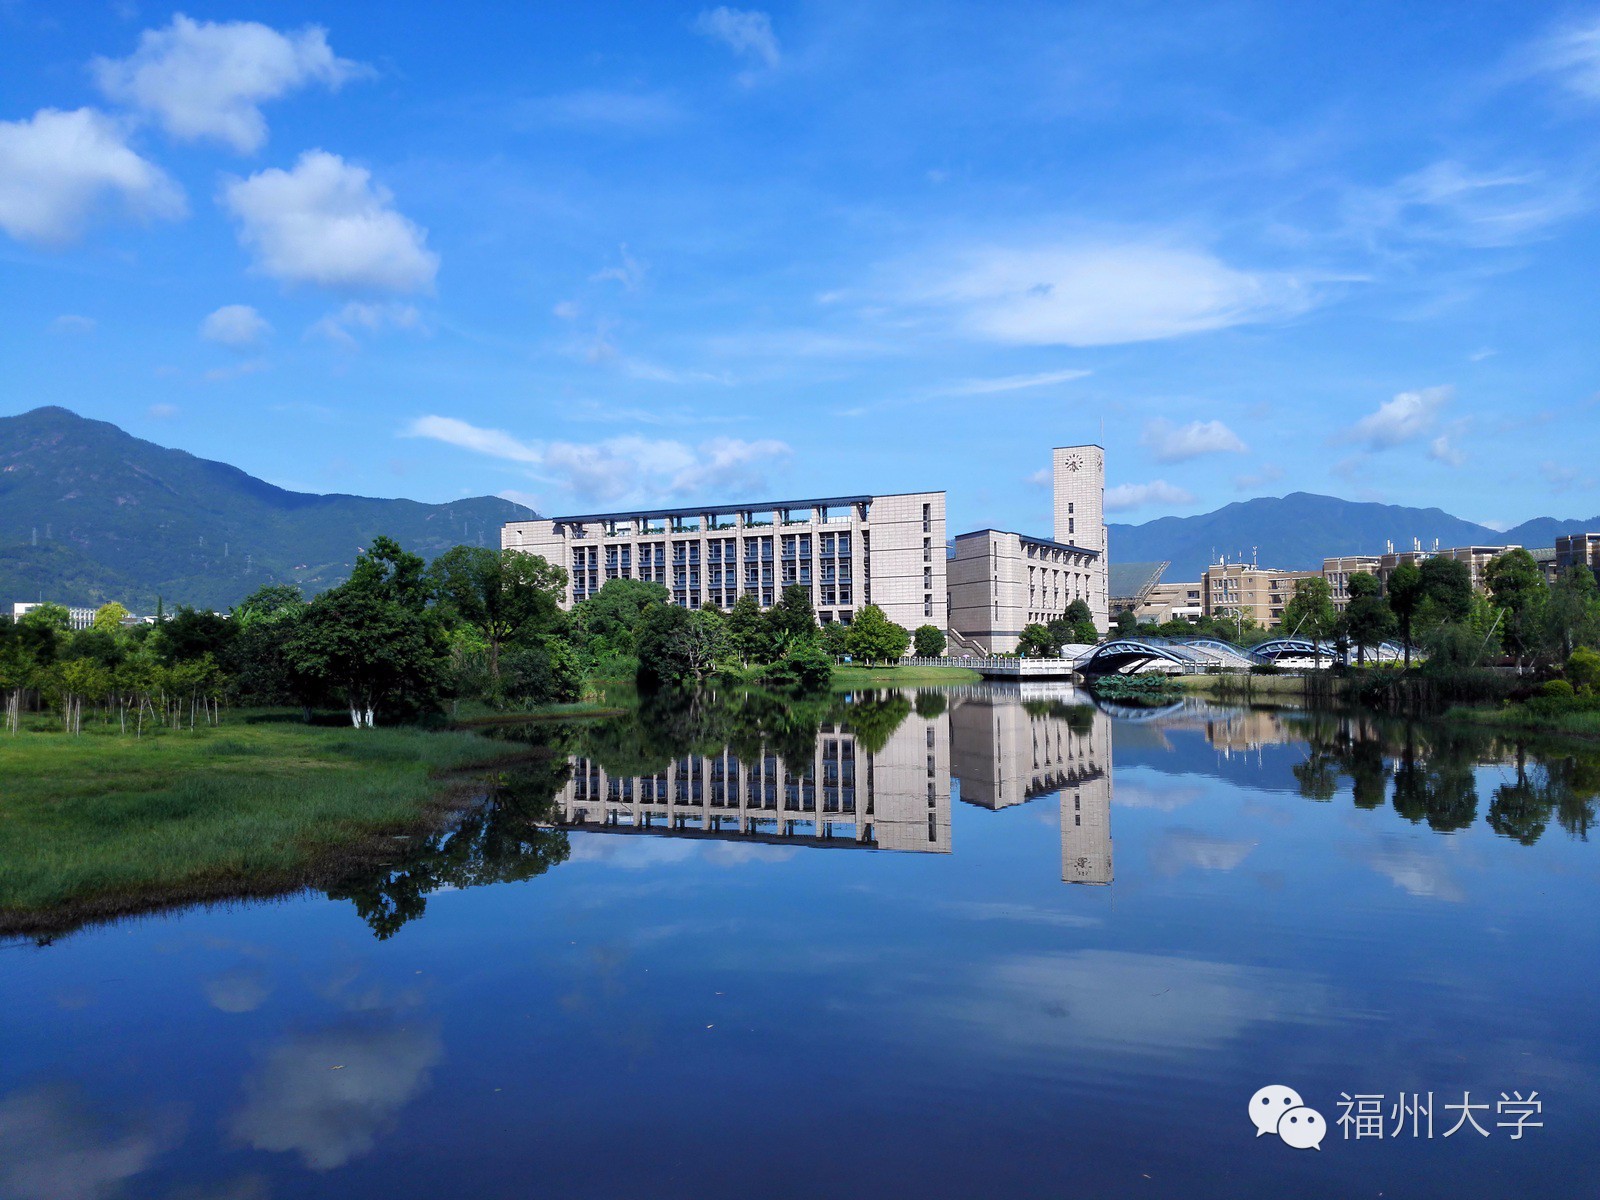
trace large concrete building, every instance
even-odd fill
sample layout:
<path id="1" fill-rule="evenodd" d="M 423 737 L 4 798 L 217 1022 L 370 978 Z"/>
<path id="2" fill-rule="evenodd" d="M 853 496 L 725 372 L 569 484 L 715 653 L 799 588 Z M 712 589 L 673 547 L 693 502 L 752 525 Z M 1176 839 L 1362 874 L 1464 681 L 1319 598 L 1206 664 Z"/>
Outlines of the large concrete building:
<path id="1" fill-rule="evenodd" d="M 1320 571 L 1286 571 L 1247 564 L 1222 562 L 1209 567 L 1202 575 L 1202 595 L 1205 616 L 1219 618 L 1241 616 L 1268 628 L 1279 622 L 1299 580 L 1320 577 Z"/>
<path id="2" fill-rule="evenodd" d="M 502 547 L 539 555 L 570 573 L 563 604 L 566 608 L 594 594 L 610 579 L 636 579 L 666 586 L 671 602 L 692 609 L 708 604 L 728 610 L 742 594 L 752 596 L 763 609 L 773 606 L 788 585 L 806 587 L 820 621 L 849 623 L 863 606 L 876 603 L 891 620 L 911 630 L 923 624 L 944 625 L 946 613 L 945 493 L 870 495 L 582 515 L 509 522 L 502 530 Z"/>
<path id="3" fill-rule="evenodd" d="M 1063 615 L 1074 599 L 1087 603 L 1098 630 L 1109 628 L 1106 528 L 1104 522 L 1104 450 L 1096 445 L 1057 447 L 1052 453 L 1054 528 L 1051 539 L 986 528 L 956 537 L 949 565 L 949 626 L 960 648 L 985 653 L 1014 652 L 1025 625 L 1044 624 Z"/>
<path id="4" fill-rule="evenodd" d="M 1558 573 L 1574 566 L 1588 566 L 1600 579 L 1600 533 L 1581 533 L 1557 536 L 1554 551 L 1554 571 Z"/>

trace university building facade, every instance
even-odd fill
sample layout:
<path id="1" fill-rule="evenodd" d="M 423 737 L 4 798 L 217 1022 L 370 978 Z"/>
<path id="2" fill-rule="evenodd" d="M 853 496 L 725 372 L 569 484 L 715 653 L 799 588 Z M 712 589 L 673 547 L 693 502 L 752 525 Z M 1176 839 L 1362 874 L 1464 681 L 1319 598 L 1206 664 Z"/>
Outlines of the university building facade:
<path id="1" fill-rule="evenodd" d="M 946 613 L 945 492 L 869 495 L 584 515 L 510 522 L 502 529 L 502 547 L 538 555 L 569 572 L 562 607 L 568 607 L 596 593 L 610 579 L 633 579 L 663 585 L 672 603 L 692 609 L 708 604 L 726 611 L 744 594 L 769 609 L 791 585 L 807 589 L 820 621 L 849 623 L 864 605 L 877 604 L 889 619 L 911 630 L 926 623 L 944 628 Z"/>

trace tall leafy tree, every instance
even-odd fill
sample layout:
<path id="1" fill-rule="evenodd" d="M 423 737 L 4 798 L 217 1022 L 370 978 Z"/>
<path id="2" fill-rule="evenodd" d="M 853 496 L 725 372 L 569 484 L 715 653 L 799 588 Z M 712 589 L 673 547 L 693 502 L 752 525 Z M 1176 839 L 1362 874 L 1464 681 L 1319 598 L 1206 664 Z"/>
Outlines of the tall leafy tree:
<path id="1" fill-rule="evenodd" d="M 1543 573 L 1528 551 L 1519 548 L 1500 554 L 1490 561 L 1485 571 L 1485 581 L 1493 601 L 1503 611 L 1502 644 L 1517 658 L 1519 671 L 1527 658 L 1538 653 L 1543 643 L 1548 589 Z"/>
<path id="2" fill-rule="evenodd" d="M 379 536 L 359 558 L 348 581 L 312 600 L 284 650 L 292 668 L 345 698 L 355 727 L 372 727 L 379 715 L 430 708 L 437 704 L 445 655 L 444 638 L 430 607 L 423 560 L 402 550 L 393 540 Z"/>
<path id="3" fill-rule="evenodd" d="M 1466 563 L 1443 557 L 1435 556 L 1424 560 L 1419 568 L 1424 602 L 1431 611 L 1431 619 L 1437 622 L 1459 623 L 1467 621 L 1471 615 L 1474 592 L 1470 568 Z"/>
<path id="4" fill-rule="evenodd" d="M 1560 573 L 1550 590 L 1546 606 L 1546 619 L 1550 640 L 1565 660 L 1580 646 L 1591 646 L 1600 642 L 1600 590 L 1590 569 L 1583 566 L 1572 566 Z"/>
<path id="5" fill-rule="evenodd" d="M 913 641 L 915 652 L 919 657 L 929 658 L 942 656 L 946 648 L 946 634 L 936 626 L 931 624 L 924 624 L 916 629 L 913 634 Z"/>
<path id="6" fill-rule="evenodd" d="M 572 616 L 573 626 L 586 641 L 588 650 L 597 656 L 635 654 L 637 629 L 645 611 L 654 606 L 668 604 L 671 596 L 663 584 L 627 579 L 613 579 L 605 582 L 598 592 L 575 605 Z"/>
<path id="7" fill-rule="evenodd" d="M 1288 635 L 1309 638 L 1314 642 L 1316 663 L 1320 667 L 1322 641 L 1333 634 L 1337 618 L 1330 586 L 1324 578 L 1317 576 L 1296 581 L 1293 595 L 1285 607 L 1282 621 L 1284 630 Z"/>
<path id="8" fill-rule="evenodd" d="M 637 643 L 640 679 L 647 684 L 689 685 L 710 676 L 717 660 L 728 648 L 727 621 L 719 614 L 703 610 L 690 611 L 675 605 L 662 605 L 648 610 L 642 618 Z"/>
<path id="9" fill-rule="evenodd" d="M 882 660 L 893 663 L 904 656 L 910 645 L 910 633 L 905 629 L 890 620 L 878 605 L 865 605 L 856 615 L 847 635 L 847 644 L 852 655 L 869 662 Z"/>
<path id="10" fill-rule="evenodd" d="M 1412 563 L 1402 563 L 1391 572 L 1387 581 L 1387 595 L 1391 609 L 1395 614 L 1404 646 L 1405 666 L 1410 667 L 1416 615 L 1424 596 L 1423 579 L 1420 569 Z"/>
<path id="11" fill-rule="evenodd" d="M 500 649 L 508 642 L 551 630 L 561 620 L 560 599 L 567 581 L 566 571 L 538 556 L 519 551 L 457 545 L 436 558 L 429 571 L 429 582 L 447 618 L 473 627 L 485 639 L 490 676 L 498 681 Z"/>
<path id="12" fill-rule="evenodd" d="M 771 628 L 754 597 L 747 592 L 738 597 L 726 616 L 726 635 L 730 649 L 746 664 L 770 661 L 773 651 Z"/>
<path id="13" fill-rule="evenodd" d="M 1396 616 L 1382 593 L 1381 584 L 1375 576 L 1366 572 L 1353 573 L 1348 582 L 1350 596 L 1342 621 L 1344 631 L 1357 650 L 1358 661 L 1364 665 L 1367 648 L 1378 646 L 1395 632 L 1397 625 Z"/>
<path id="14" fill-rule="evenodd" d="M 768 619 L 774 642 L 778 647 L 790 647 L 806 641 L 814 641 L 817 630 L 817 620 L 808 588 L 797 584 L 791 584 L 783 589 L 777 604 L 769 610 Z"/>

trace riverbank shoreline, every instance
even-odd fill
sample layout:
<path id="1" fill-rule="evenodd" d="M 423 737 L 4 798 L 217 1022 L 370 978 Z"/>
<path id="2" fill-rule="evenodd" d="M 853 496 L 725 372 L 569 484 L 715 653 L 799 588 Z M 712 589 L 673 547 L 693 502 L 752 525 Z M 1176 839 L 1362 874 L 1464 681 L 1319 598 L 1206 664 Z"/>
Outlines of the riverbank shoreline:
<path id="1" fill-rule="evenodd" d="M 0 936 L 39 936 L 170 905 L 280 895 L 328 884 L 388 860 L 407 840 L 435 832 L 482 793 L 485 772 L 548 757 L 550 752 L 461 730 L 395 727 L 366 730 L 304 723 L 288 711 L 250 710 L 228 714 L 221 725 L 136 737 L 89 727 L 78 737 L 36 726 L 5 742 L 6 790 L 0 801 Z"/>

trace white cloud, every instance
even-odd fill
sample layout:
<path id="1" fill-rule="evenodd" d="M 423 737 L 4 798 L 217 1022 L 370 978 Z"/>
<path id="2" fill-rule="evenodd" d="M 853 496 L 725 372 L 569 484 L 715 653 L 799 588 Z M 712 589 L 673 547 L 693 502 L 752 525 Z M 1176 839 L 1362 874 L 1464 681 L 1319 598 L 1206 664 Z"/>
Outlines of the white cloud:
<path id="1" fill-rule="evenodd" d="M 636 292 L 642 283 L 647 269 L 647 265 L 631 256 L 625 243 L 619 247 L 620 264 L 604 268 L 591 276 L 591 281 L 599 282 L 609 280 L 619 282 L 627 292 Z"/>
<path id="2" fill-rule="evenodd" d="M 348 349 L 356 349 L 359 345 L 358 333 L 376 334 L 392 330 L 426 332 L 420 311 L 414 306 L 397 302 L 383 303 L 349 302 L 338 311 L 319 320 L 308 331 L 308 335 L 322 336 Z"/>
<path id="3" fill-rule="evenodd" d="M 1534 46 L 1531 57 L 1532 68 L 1554 75 L 1570 90 L 1589 100 L 1600 100 L 1600 18 L 1590 18 L 1584 21 L 1575 22 L 1555 31 Z"/>
<path id="4" fill-rule="evenodd" d="M 48 327 L 49 331 L 54 334 L 82 335 L 94 332 L 97 327 L 97 322 L 92 318 L 75 314 L 63 314 L 51 321 Z"/>
<path id="5" fill-rule="evenodd" d="M 1249 448 L 1232 430 L 1219 420 L 1196 421 L 1181 427 L 1174 426 L 1165 419 L 1157 418 L 1146 423 L 1140 444 L 1152 449 L 1157 460 L 1163 462 L 1179 462 L 1209 454 L 1224 453 L 1244 453 Z"/>
<path id="6" fill-rule="evenodd" d="M 180 410 L 177 406 L 167 403 L 158 403 L 150 405 L 146 414 L 151 418 L 160 420 L 171 419 L 177 416 Z"/>
<path id="7" fill-rule="evenodd" d="M 1457 467 L 1464 465 L 1467 457 L 1449 434 L 1440 434 L 1430 442 L 1429 457 L 1448 466 Z"/>
<path id="8" fill-rule="evenodd" d="M 1151 866 L 1160 874 L 1175 875 L 1189 867 L 1217 871 L 1231 871 L 1240 865 L 1256 846 L 1257 842 L 1241 839 L 1227 839 L 1203 831 L 1190 829 L 1168 829 L 1160 833 L 1149 848 Z"/>
<path id="9" fill-rule="evenodd" d="M 187 213 L 183 192 L 164 172 L 130 148 L 120 125 L 97 110 L 82 108 L 71 112 L 42 108 L 30 119 L 0 123 L 0 228 L 18 240 L 56 246 L 74 240 L 105 206 L 117 205 L 136 219 L 176 219 Z"/>
<path id="10" fill-rule="evenodd" d="M 1193 505 L 1197 498 L 1186 490 L 1161 479 L 1147 483 L 1139 484 L 1124 484 L 1106 489 L 1104 507 L 1109 512 L 1127 511 L 1151 505 L 1182 506 Z"/>
<path id="11" fill-rule="evenodd" d="M 907 300 L 948 310 L 970 335 L 999 342 L 1040 345 L 1096 346 L 1162 339 L 1273 319 L 1303 310 L 1310 302 L 1306 288 L 1290 276 L 1239 270 L 1204 252 L 1149 242 L 990 247 L 966 252 L 955 265 L 929 274 L 906 291 Z"/>
<path id="12" fill-rule="evenodd" d="M 454 418 L 431 415 L 412 420 L 401 436 L 425 438 L 442 442 L 492 457 L 537 465 L 543 461 L 542 451 L 537 447 L 521 441 L 504 431 L 480 428 Z"/>
<path id="13" fill-rule="evenodd" d="M 982 395 L 1027 389 L 1073 381 L 1091 375 L 1090 371 L 1082 369 L 1066 369 L 1057 371 L 983 379 L 970 379 L 951 386 L 943 394 L 954 395 Z"/>
<path id="14" fill-rule="evenodd" d="M 1453 398 L 1453 387 L 1440 386 L 1400 393 L 1357 422 L 1349 432 L 1349 437 L 1373 450 L 1385 449 L 1423 438 L 1434 431 L 1441 415 Z"/>
<path id="15" fill-rule="evenodd" d="M 167 28 L 143 32 L 136 53 L 125 59 L 95 58 L 92 67 L 100 89 L 111 99 L 152 115 L 171 135 L 185 140 L 212 139 L 243 153 L 255 151 L 266 141 L 267 129 L 259 105 L 308 84 L 321 83 L 333 89 L 369 70 L 359 64 L 336 57 L 327 42 L 325 29 L 312 26 L 287 36 L 257 22 L 198 22 L 178 13 Z"/>
<path id="16" fill-rule="evenodd" d="M 247 305 L 234 304 L 223 306 L 211 313 L 200 323 L 200 335 L 207 340 L 236 349 L 247 349 L 260 345 L 272 331 L 272 327 L 255 308 Z"/>
<path id="17" fill-rule="evenodd" d="M 753 10 L 739 10 L 723 6 L 702 12 L 695 19 L 694 28 L 696 32 L 725 44 L 739 57 L 774 68 L 779 64 L 781 55 L 778 40 L 773 30 L 770 16 L 765 12 Z"/>
<path id="18" fill-rule="evenodd" d="M 575 320 L 581 315 L 582 310 L 580 305 L 574 301 L 564 300 L 557 303 L 552 310 L 554 316 L 562 320 Z"/>
<path id="19" fill-rule="evenodd" d="M 329 288 L 405 292 L 424 290 L 432 286 L 439 264 L 438 256 L 426 247 L 426 231 L 392 208 L 392 194 L 372 181 L 370 172 L 321 149 L 303 152 L 292 171 L 273 168 L 226 184 L 221 201 L 238 221 L 240 241 L 254 251 L 256 270 L 287 283 L 308 283 Z"/>
<path id="20" fill-rule="evenodd" d="M 747 440 L 720 436 L 694 445 L 675 440 L 625 436 L 589 443 L 524 441 L 503 430 L 481 428 L 454 418 L 431 415 L 412 420 L 401 432 L 401 436 L 427 438 L 533 468 L 531 475 L 581 501 L 626 504 L 711 491 L 732 494 L 765 486 L 765 469 L 788 458 L 792 450 L 786 443 L 772 439 Z"/>

